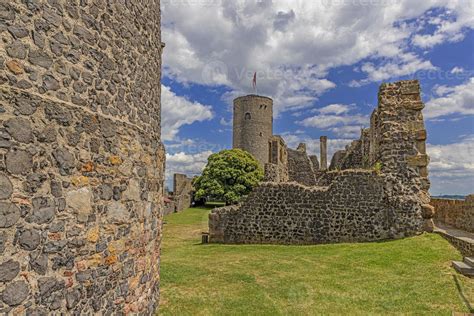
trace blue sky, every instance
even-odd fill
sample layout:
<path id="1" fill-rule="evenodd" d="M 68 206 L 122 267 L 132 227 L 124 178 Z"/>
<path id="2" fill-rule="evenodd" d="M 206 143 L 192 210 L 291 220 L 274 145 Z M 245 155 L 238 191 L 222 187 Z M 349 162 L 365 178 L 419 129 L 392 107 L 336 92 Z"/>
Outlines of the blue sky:
<path id="1" fill-rule="evenodd" d="M 416 78 L 420 80 L 426 105 L 424 112 L 428 134 L 428 150 L 431 157 L 430 176 L 432 183 L 432 194 L 463 194 L 474 193 L 474 0 L 434 0 L 430 1 L 394 0 L 291 0 L 168 0 L 162 3 L 162 36 L 166 45 L 163 62 L 162 99 L 163 115 L 162 132 L 167 150 L 167 175 L 177 172 L 193 175 L 201 171 L 211 153 L 231 147 L 232 98 L 252 93 L 251 82 L 254 71 L 258 73 L 258 93 L 275 99 L 274 133 L 282 135 L 290 147 L 296 147 L 299 142 L 306 142 L 311 152 L 319 154 L 319 136 L 328 135 L 330 154 L 340 149 L 359 136 L 361 127 L 368 127 L 370 114 L 377 105 L 377 90 L 382 82 Z"/>

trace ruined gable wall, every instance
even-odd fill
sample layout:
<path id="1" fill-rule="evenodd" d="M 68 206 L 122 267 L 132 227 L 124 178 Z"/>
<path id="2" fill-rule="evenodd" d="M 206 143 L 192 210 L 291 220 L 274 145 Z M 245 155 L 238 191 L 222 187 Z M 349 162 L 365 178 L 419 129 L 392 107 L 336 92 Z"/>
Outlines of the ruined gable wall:
<path id="1" fill-rule="evenodd" d="M 362 140 L 356 140 L 352 142 L 352 143 L 348 145 L 344 151 L 339 151 L 335 153 L 331 161 L 330 170 L 337 170 L 356 169 L 360 169 L 364 167 L 363 163 Z"/>
<path id="2" fill-rule="evenodd" d="M 289 182 L 293 181 L 307 186 L 314 186 L 316 183 L 315 175 L 315 171 L 313 167 L 312 162 L 307 153 L 305 148 L 300 147 L 298 150 L 288 149 L 288 164 Z M 303 143 L 299 146 L 304 145 Z"/>
<path id="3" fill-rule="evenodd" d="M 310 155 L 309 158 L 311 160 L 313 169 L 315 172 L 319 170 L 320 168 L 320 166 L 318 158 L 316 155 Z"/>
<path id="4" fill-rule="evenodd" d="M 162 45 L 160 35 L 160 16 L 159 1 L 27 1 L 13 0 L 0 3 L 0 36 L 3 42 L 0 53 L 0 314 L 97 313 L 107 311 L 112 314 L 131 313 L 152 313 L 158 306 L 159 266 L 163 188 L 164 151 L 160 140 L 160 86 Z"/>
<path id="5" fill-rule="evenodd" d="M 191 195 L 193 190 L 192 183 L 192 179 L 188 178 L 185 174 L 174 174 L 174 187 L 173 202 L 176 212 L 184 210 L 191 206 L 191 201 L 192 197 Z"/>
<path id="6" fill-rule="evenodd" d="M 263 179 L 267 182 L 286 182 L 289 180 L 288 161 L 288 149 L 284 141 L 281 136 L 274 135 L 270 138 L 269 145 L 269 163 L 265 164 L 264 172 L 265 178 Z"/>
<path id="7" fill-rule="evenodd" d="M 379 95 L 379 104 L 371 126 L 372 134 L 370 145 L 373 154 L 371 164 L 380 163 L 381 167 L 380 171 L 384 177 L 385 183 L 385 194 L 389 203 L 395 211 L 392 215 L 393 220 L 393 236 L 403 237 L 423 230 L 432 228 L 430 198 L 428 191 L 430 186 L 427 168 L 429 158 L 426 153 L 425 143 L 427 136 L 424 124 L 422 112 L 424 105 L 421 99 L 420 85 L 418 81 L 399 81 L 401 82 L 383 84 L 380 88 Z"/>
<path id="8" fill-rule="evenodd" d="M 352 169 L 357 168 L 376 169 L 383 174 L 386 181 L 386 193 L 398 214 L 393 214 L 393 217 L 400 221 L 394 225 L 394 234 L 405 235 L 404 230 L 415 232 L 420 230 L 424 227 L 429 230 L 432 225 L 430 214 L 432 213 L 428 204 L 430 199 L 428 191 L 430 186 L 427 168 L 429 158 L 426 153 L 426 147 L 425 143 L 427 135 L 424 125 L 422 111 L 424 105 L 421 99 L 420 86 L 417 80 L 383 84 L 379 91 L 379 102 L 378 106 L 371 115 L 370 128 L 362 130 L 361 138 L 333 157 L 332 169 Z"/>
<path id="9" fill-rule="evenodd" d="M 383 197 L 383 182 L 381 177 L 370 171 L 359 170 L 339 172 L 337 177 L 330 187 L 308 187 L 294 183 L 264 183 L 252 192 L 248 198 L 239 206 L 232 206 L 218 209 L 211 213 L 209 222 L 211 242 L 238 243 L 312 244 L 317 243 L 354 242 L 381 240 L 390 237 L 390 225 L 387 219 L 389 211 Z"/>
<path id="10" fill-rule="evenodd" d="M 434 208 L 434 217 L 435 221 L 440 222 L 459 229 L 474 233 L 474 196 L 470 196 L 465 200 L 432 199 L 430 203 Z"/>

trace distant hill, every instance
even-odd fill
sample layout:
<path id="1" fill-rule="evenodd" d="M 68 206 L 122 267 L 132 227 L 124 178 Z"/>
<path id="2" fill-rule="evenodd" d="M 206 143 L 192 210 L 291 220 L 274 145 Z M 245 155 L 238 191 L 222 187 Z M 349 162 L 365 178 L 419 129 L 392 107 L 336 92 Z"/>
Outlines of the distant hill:
<path id="1" fill-rule="evenodd" d="M 432 198 L 447 199 L 453 199 L 460 200 L 464 200 L 466 196 L 464 195 L 439 195 L 437 196 L 432 196 Z"/>

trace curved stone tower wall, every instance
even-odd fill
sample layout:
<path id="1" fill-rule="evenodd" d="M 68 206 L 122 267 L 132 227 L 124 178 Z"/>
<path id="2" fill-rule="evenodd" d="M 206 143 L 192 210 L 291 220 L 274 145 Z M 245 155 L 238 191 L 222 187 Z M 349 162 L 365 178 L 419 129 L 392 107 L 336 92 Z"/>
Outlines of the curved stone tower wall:
<path id="1" fill-rule="evenodd" d="M 160 87 L 162 46 L 160 32 L 160 15 L 159 0 L 126 1 L 80 0 L 56 1 L 30 1 L 10 0 L 0 4 L 0 163 L 0 313 L 44 315 L 48 314 L 149 313 L 156 309 L 159 296 L 159 264 L 163 186 L 164 150 L 160 140 Z"/>
<path id="2" fill-rule="evenodd" d="M 234 100 L 233 135 L 233 148 L 243 149 L 253 155 L 260 163 L 262 167 L 269 162 L 269 145 L 270 139 L 273 135 L 273 100 L 269 98 L 255 95 L 247 95 L 249 96 L 240 97 Z"/>

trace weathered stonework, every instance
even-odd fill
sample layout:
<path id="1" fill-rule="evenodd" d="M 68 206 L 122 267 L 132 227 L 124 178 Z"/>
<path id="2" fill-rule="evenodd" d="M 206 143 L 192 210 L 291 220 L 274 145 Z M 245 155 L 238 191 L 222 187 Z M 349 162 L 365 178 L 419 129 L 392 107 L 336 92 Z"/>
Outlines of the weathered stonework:
<path id="1" fill-rule="evenodd" d="M 168 203 L 166 203 L 164 211 L 164 215 L 182 211 L 190 207 L 192 202 L 193 188 L 192 183 L 192 179 L 183 174 L 173 174 L 173 195 L 168 197 L 169 199 Z"/>
<path id="2" fill-rule="evenodd" d="M 288 149 L 288 159 L 289 181 L 293 181 L 308 186 L 312 186 L 316 185 L 316 173 L 317 169 L 313 167 L 313 162 L 307 152 L 305 144 L 300 144 L 296 150 Z"/>
<path id="3" fill-rule="evenodd" d="M 160 140 L 160 86 L 162 46 L 160 32 L 160 14 L 159 1 L 78 1 L 28 1 L 13 0 L 0 3 L 0 60 L 5 61 L 0 68 L 0 254 L 0 314 L 24 314 L 31 315 L 152 313 L 157 307 L 159 296 L 159 266 L 163 189 L 164 150 Z"/>
<path id="4" fill-rule="evenodd" d="M 273 134 L 273 100 L 266 97 L 254 95 L 249 95 L 238 98 L 234 100 L 233 119 L 233 148 L 238 148 L 246 151 L 253 155 L 259 162 L 262 168 L 269 162 L 269 142 Z"/>
<path id="5" fill-rule="evenodd" d="M 217 209 L 210 214 L 210 225 L 211 242 L 239 243 L 313 244 L 318 243 L 347 242 L 357 242 L 378 240 L 390 238 L 389 223 L 387 219 L 389 215 L 389 208 L 383 198 L 383 180 L 373 171 L 342 171 L 330 187 L 309 187 L 295 183 L 265 183 L 255 189 L 241 205 Z"/>
<path id="6" fill-rule="evenodd" d="M 213 211 L 209 218 L 210 241 L 230 243 L 273 243 L 296 244 L 372 241 L 410 236 L 434 229 L 430 202 L 427 166 L 429 161 L 425 146 L 426 135 L 422 113 L 423 104 L 421 100 L 419 83 L 413 80 L 381 85 L 379 93 L 379 105 L 372 115 L 370 129 L 362 131 L 361 139 L 354 142 L 332 162 L 334 171 L 326 171 L 326 160 L 323 154 L 319 168 L 315 168 L 302 143 L 297 150 L 288 149 L 288 160 L 289 182 L 267 182 L 255 189 L 240 205 L 221 208 Z"/>
<path id="7" fill-rule="evenodd" d="M 284 141 L 281 136 L 271 136 L 269 143 L 269 162 L 265 164 L 264 175 L 265 173 L 265 182 L 286 182 L 289 180 L 288 159 L 288 150 L 286 145 Z"/>
<path id="8" fill-rule="evenodd" d="M 474 233 L 474 195 L 470 195 L 464 200 L 433 199 L 432 198 L 430 203 L 433 207 L 434 219 L 436 222 L 440 222 L 453 227 L 459 229 L 469 232 Z"/>

